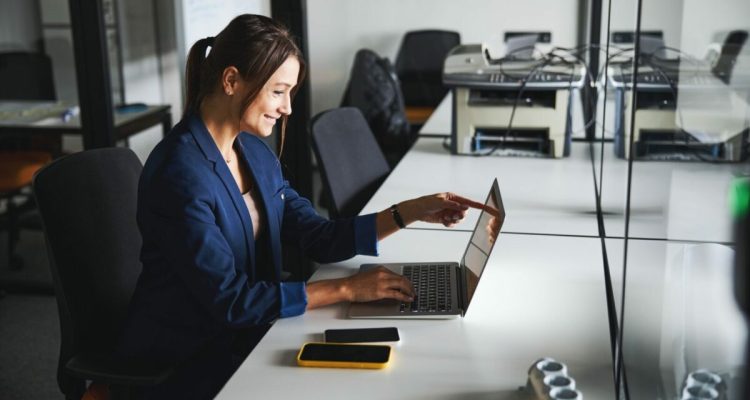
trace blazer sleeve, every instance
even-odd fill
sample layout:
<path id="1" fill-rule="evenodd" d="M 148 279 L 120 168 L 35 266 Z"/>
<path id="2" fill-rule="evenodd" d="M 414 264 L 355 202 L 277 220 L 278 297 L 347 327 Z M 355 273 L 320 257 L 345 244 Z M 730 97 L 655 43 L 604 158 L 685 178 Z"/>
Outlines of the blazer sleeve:
<path id="1" fill-rule="evenodd" d="M 150 211 L 142 222 L 150 239 L 163 251 L 163 256 L 169 266 L 195 297 L 216 319 L 229 325 L 239 327 L 271 322 L 276 318 L 303 314 L 307 302 L 304 282 L 285 283 L 261 281 L 253 282 L 246 272 L 246 267 L 236 265 L 233 253 L 223 233 L 217 224 L 213 209 L 215 200 L 209 184 L 187 168 L 183 170 L 166 178 L 152 181 L 148 188 L 151 194 L 145 200 Z"/>
<path id="2" fill-rule="evenodd" d="M 301 196 L 284 181 L 284 208 L 281 233 L 283 241 L 296 244 L 311 258 L 316 262 L 327 263 L 341 261 L 359 255 L 378 256 L 376 222 L 376 214 L 371 214 L 348 218 L 329 220 L 320 216 L 315 210 L 309 200 Z"/>

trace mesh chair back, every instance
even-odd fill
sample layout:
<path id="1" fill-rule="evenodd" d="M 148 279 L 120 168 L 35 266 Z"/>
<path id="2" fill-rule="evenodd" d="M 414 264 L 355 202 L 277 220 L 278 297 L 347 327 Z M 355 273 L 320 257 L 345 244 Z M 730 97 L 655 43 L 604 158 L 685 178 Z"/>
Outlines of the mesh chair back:
<path id="1" fill-rule="evenodd" d="M 12 52 L 8 53 L 0 53 L 0 100 L 55 100 L 56 98 L 51 60 L 47 55 L 42 53 Z"/>
<path id="2" fill-rule="evenodd" d="M 391 171 L 365 119 L 359 109 L 352 107 L 345 107 L 322 112 L 313 119 L 311 126 L 314 149 L 321 172 L 323 182 L 332 204 L 329 210 L 331 217 L 350 217 L 358 214 Z"/>
<path id="3" fill-rule="evenodd" d="M 449 51 L 461 43 L 460 34 L 454 31 L 434 30 L 408 31 L 404 36 L 396 58 L 395 66 L 396 72 L 399 78 L 406 106 L 430 107 L 435 108 L 448 92 L 442 83 L 442 70 L 445 59 Z"/>
<path id="4" fill-rule="evenodd" d="M 59 159 L 40 170 L 34 178 L 33 189 L 42 219 L 61 320 L 61 366 L 65 364 L 75 354 L 110 351 L 118 338 L 137 279 L 141 271 L 139 257 L 142 240 L 136 222 L 137 187 L 142 165 L 132 150 L 123 148 L 107 148 L 76 153 Z"/>
<path id="5" fill-rule="evenodd" d="M 368 49 L 361 49 L 356 53 L 349 80 L 341 106 L 346 107 L 355 107 L 360 110 L 391 166 L 394 166 L 408 149 L 413 140 L 409 124 L 406 118 L 403 98 L 397 76 L 391 62 L 386 58 L 382 58 L 376 53 Z"/>

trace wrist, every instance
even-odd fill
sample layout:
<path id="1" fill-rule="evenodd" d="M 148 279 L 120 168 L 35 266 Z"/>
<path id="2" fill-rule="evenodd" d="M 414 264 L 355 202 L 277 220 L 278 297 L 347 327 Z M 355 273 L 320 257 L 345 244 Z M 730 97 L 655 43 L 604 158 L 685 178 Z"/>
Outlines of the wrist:
<path id="1" fill-rule="evenodd" d="M 402 229 L 406 227 L 406 224 L 403 219 L 400 208 L 400 205 L 396 204 L 393 204 L 389 209 L 389 211 L 393 220 L 393 221 L 399 229 Z"/>
<path id="2" fill-rule="evenodd" d="M 323 280 L 307 283 L 305 286 L 307 298 L 307 310 L 345 301 L 350 301 L 353 292 L 350 289 L 347 277 L 340 279 L 335 279 Z"/>
<path id="3" fill-rule="evenodd" d="M 354 300 L 353 292 L 351 288 L 350 282 L 350 278 L 342 278 L 336 281 L 337 291 L 340 301 L 344 301 L 351 302 Z"/>
<path id="4" fill-rule="evenodd" d="M 398 209 L 405 226 L 407 226 L 419 219 L 416 214 L 416 211 L 414 205 L 414 200 L 409 200 L 399 203 L 396 205 Z"/>

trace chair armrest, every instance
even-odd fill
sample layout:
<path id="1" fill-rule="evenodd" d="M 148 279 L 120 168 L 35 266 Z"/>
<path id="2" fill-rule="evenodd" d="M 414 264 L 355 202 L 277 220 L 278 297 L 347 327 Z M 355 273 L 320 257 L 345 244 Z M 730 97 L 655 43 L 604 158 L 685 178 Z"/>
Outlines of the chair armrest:
<path id="1" fill-rule="evenodd" d="M 156 368 L 152 366 L 131 364 L 124 364 L 115 359 L 110 356 L 94 355 L 77 355 L 70 359 L 66 365 L 66 370 L 72 375 L 79 378 L 112 385 L 138 387 L 145 387 L 154 386 L 164 381 L 174 372 L 174 368 Z"/>

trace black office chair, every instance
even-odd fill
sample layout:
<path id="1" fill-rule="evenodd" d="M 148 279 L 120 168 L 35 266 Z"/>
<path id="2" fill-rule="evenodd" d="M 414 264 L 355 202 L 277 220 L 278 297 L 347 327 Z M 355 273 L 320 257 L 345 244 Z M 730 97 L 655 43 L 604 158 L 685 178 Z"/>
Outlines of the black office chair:
<path id="1" fill-rule="evenodd" d="M 404 36 L 395 60 L 395 69 L 400 82 L 406 108 L 406 114 L 411 124 L 416 125 L 423 124 L 432 112 L 447 94 L 448 90 L 442 83 L 442 70 L 445 59 L 450 50 L 462 42 L 458 32 L 442 30 L 420 30 L 407 32 Z"/>
<path id="2" fill-rule="evenodd" d="M 132 294 L 142 267 L 139 258 L 142 241 L 136 222 L 137 187 L 142 165 L 134 153 L 127 148 L 107 148 L 76 153 L 59 159 L 40 170 L 34 177 L 33 190 L 42 219 L 56 295 L 62 336 L 57 375 L 59 387 L 67 399 L 80 399 L 85 391 L 85 381 L 90 380 L 109 385 L 110 393 L 120 397 L 128 397 L 137 395 L 137 387 L 154 385 L 163 381 L 171 371 L 156 370 L 148 366 L 122 365 L 111 354 L 121 331 Z"/>
<path id="3" fill-rule="evenodd" d="M 748 37 L 748 31 L 744 30 L 735 30 L 730 32 L 721 47 L 721 51 L 715 64 L 712 69 L 713 74 L 726 83 L 729 84 L 732 76 L 732 73 L 738 57 L 744 46 L 746 45 Z"/>
<path id="4" fill-rule="evenodd" d="M 25 191 L 30 185 L 33 174 L 52 159 L 53 153 L 59 152 L 60 138 L 33 138 L 22 135 L 0 137 L 0 170 L 4 172 L 0 178 L 0 199 L 5 200 L 6 210 L 3 217 L 8 236 L 8 264 L 11 269 L 20 269 L 23 265 L 23 261 L 15 251 L 16 244 L 20 237 L 21 225 L 20 220 L 23 215 L 34 209 L 34 205 Z M 51 60 L 47 55 L 41 53 L 11 52 L 9 53 L 0 53 L 0 100 L 33 100 L 52 101 L 56 99 Z M 19 205 L 15 205 L 18 200 L 22 201 Z"/>
<path id="5" fill-rule="evenodd" d="M 40 53 L 18 52 L 0 53 L 0 100 L 56 100 L 51 60 L 46 54 Z"/>
<path id="6" fill-rule="evenodd" d="M 311 123 L 313 146 L 321 173 L 325 191 L 330 200 L 329 213 L 331 217 L 347 217 L 357 215 L 390 173 L 390 169 L 372 134 L 364 117 L 358 108 L 347 107 L 325 111 L 315 116 Z"/>
<path id="7" fill-rule="evenodd" d="M 393 67 L 389 60 L 368 49 L 361 49 L 356 53 L 348 84 L 341 103 L 341 107 L 355 107 L 360 110 L 375 137 L 391 168 L 395 166 L 414 141 L 415 137 L 412 133 L 405 114 L 404 104 L 399 83 Z"/>

